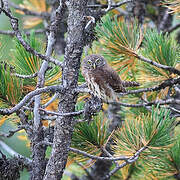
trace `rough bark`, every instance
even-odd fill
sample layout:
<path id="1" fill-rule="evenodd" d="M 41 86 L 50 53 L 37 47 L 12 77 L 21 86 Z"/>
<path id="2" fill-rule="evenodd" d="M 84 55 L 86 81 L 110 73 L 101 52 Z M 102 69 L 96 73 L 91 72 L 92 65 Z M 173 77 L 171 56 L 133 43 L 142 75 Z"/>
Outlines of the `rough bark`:
<path id="1" fill-rule="evenodd" d="M 62 83 L 65 89 L 66 89 L 65 94 L 61 95 L 60 99 L 59 108 L 59 113 L 73 112 L 75 110 L 75 106 L 77 97 L 77 95 L 74 91 L 77 85 L 80 65 L 80 60 L 83 49 L 84 43 L 84 31 L 85 23 L 84 19 L 85 15 L 85 8 L 87 1 L 85 0 L 67 0 L 66 4 L 69 13 L 68 18 L 68 23 L 67 21 L 68 28 L 67 43 L 65 51 L 64 62 L 63 74 L 62 79 Z M 68 151 L 70 146 L 72 134 L 74 126 L 74 118 L 71 116 L 67 117 L 60 117 L 56 120 L 55 124 L 55 128 L 53 144 L 51 155 L 47 165 L 44 180 L 50 180 L 48 179 L 54 180 L 61 179 L 63 174 L 67 159 L 68 155 Z"/>

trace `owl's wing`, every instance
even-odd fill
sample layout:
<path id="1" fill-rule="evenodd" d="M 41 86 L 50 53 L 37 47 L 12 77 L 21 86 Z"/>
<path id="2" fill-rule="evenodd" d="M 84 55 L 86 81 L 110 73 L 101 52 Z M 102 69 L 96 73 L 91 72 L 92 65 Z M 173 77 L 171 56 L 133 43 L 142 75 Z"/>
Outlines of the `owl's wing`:
<path id="1" fill-rule="evenodd" d="M 123 86 L 122 81 L 120 77 L 116 71 L 109 66 L 108 65 L 103 68 L 99 70 L 99 76 L 104 78 L 102 80 L 106 82 L 106 85 L 107 83 L 110 87 L 111 88 L 116 92 L 118 93 L 122 92 L 126 92 L 125 88 Z"/>

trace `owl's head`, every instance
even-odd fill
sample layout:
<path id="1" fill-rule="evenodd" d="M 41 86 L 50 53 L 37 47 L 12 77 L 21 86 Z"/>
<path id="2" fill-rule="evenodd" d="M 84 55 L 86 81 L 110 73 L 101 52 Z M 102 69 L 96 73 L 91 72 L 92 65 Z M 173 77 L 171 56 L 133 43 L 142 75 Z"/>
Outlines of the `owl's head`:
<path id="1" fill-rule="evenodd" d="M 89 70 L 93 70 L 103 66 L 106 64 L 106 60 L 101 56 L 99 55 L 93 54 L 91 55 L 90 55 L 84 58 L 82 63 L 83 67 L 89 69 Z"/>

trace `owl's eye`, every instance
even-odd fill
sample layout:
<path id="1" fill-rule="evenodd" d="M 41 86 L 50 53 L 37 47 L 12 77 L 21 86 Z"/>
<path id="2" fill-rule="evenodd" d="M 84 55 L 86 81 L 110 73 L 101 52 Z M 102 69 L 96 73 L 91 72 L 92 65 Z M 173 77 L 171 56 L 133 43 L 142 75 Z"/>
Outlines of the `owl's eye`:
<path id="1" fill-rule="evenodd" d="M 96 60 L 96 64 L 98 64 L 102 61 L 99 59 L 98 59 Z"/>
<path id="2" fill-rule="evenodd" d="M 93 63 L 91 61 L 87 61 L 87 64 L 91 65 Z"/>

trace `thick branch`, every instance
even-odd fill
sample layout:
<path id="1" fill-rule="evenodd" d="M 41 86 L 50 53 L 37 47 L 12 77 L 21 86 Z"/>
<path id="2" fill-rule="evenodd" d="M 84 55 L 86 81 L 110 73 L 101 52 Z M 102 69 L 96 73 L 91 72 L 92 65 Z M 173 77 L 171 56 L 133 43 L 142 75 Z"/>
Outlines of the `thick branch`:
<path id="1" fill-rule="evenodd" d="M 0 139 L 0 145 L 2 149 L 3 149 L 7 152 L 12 156 L 14 156 L 18 158 L 19 157 L 25 159 L 27 164 L 28 164 L 28 166 L 31 164 L 32 160 L 28 158 L 21 155 L 15 151 L 10 147 L 2 141 Z"/>

